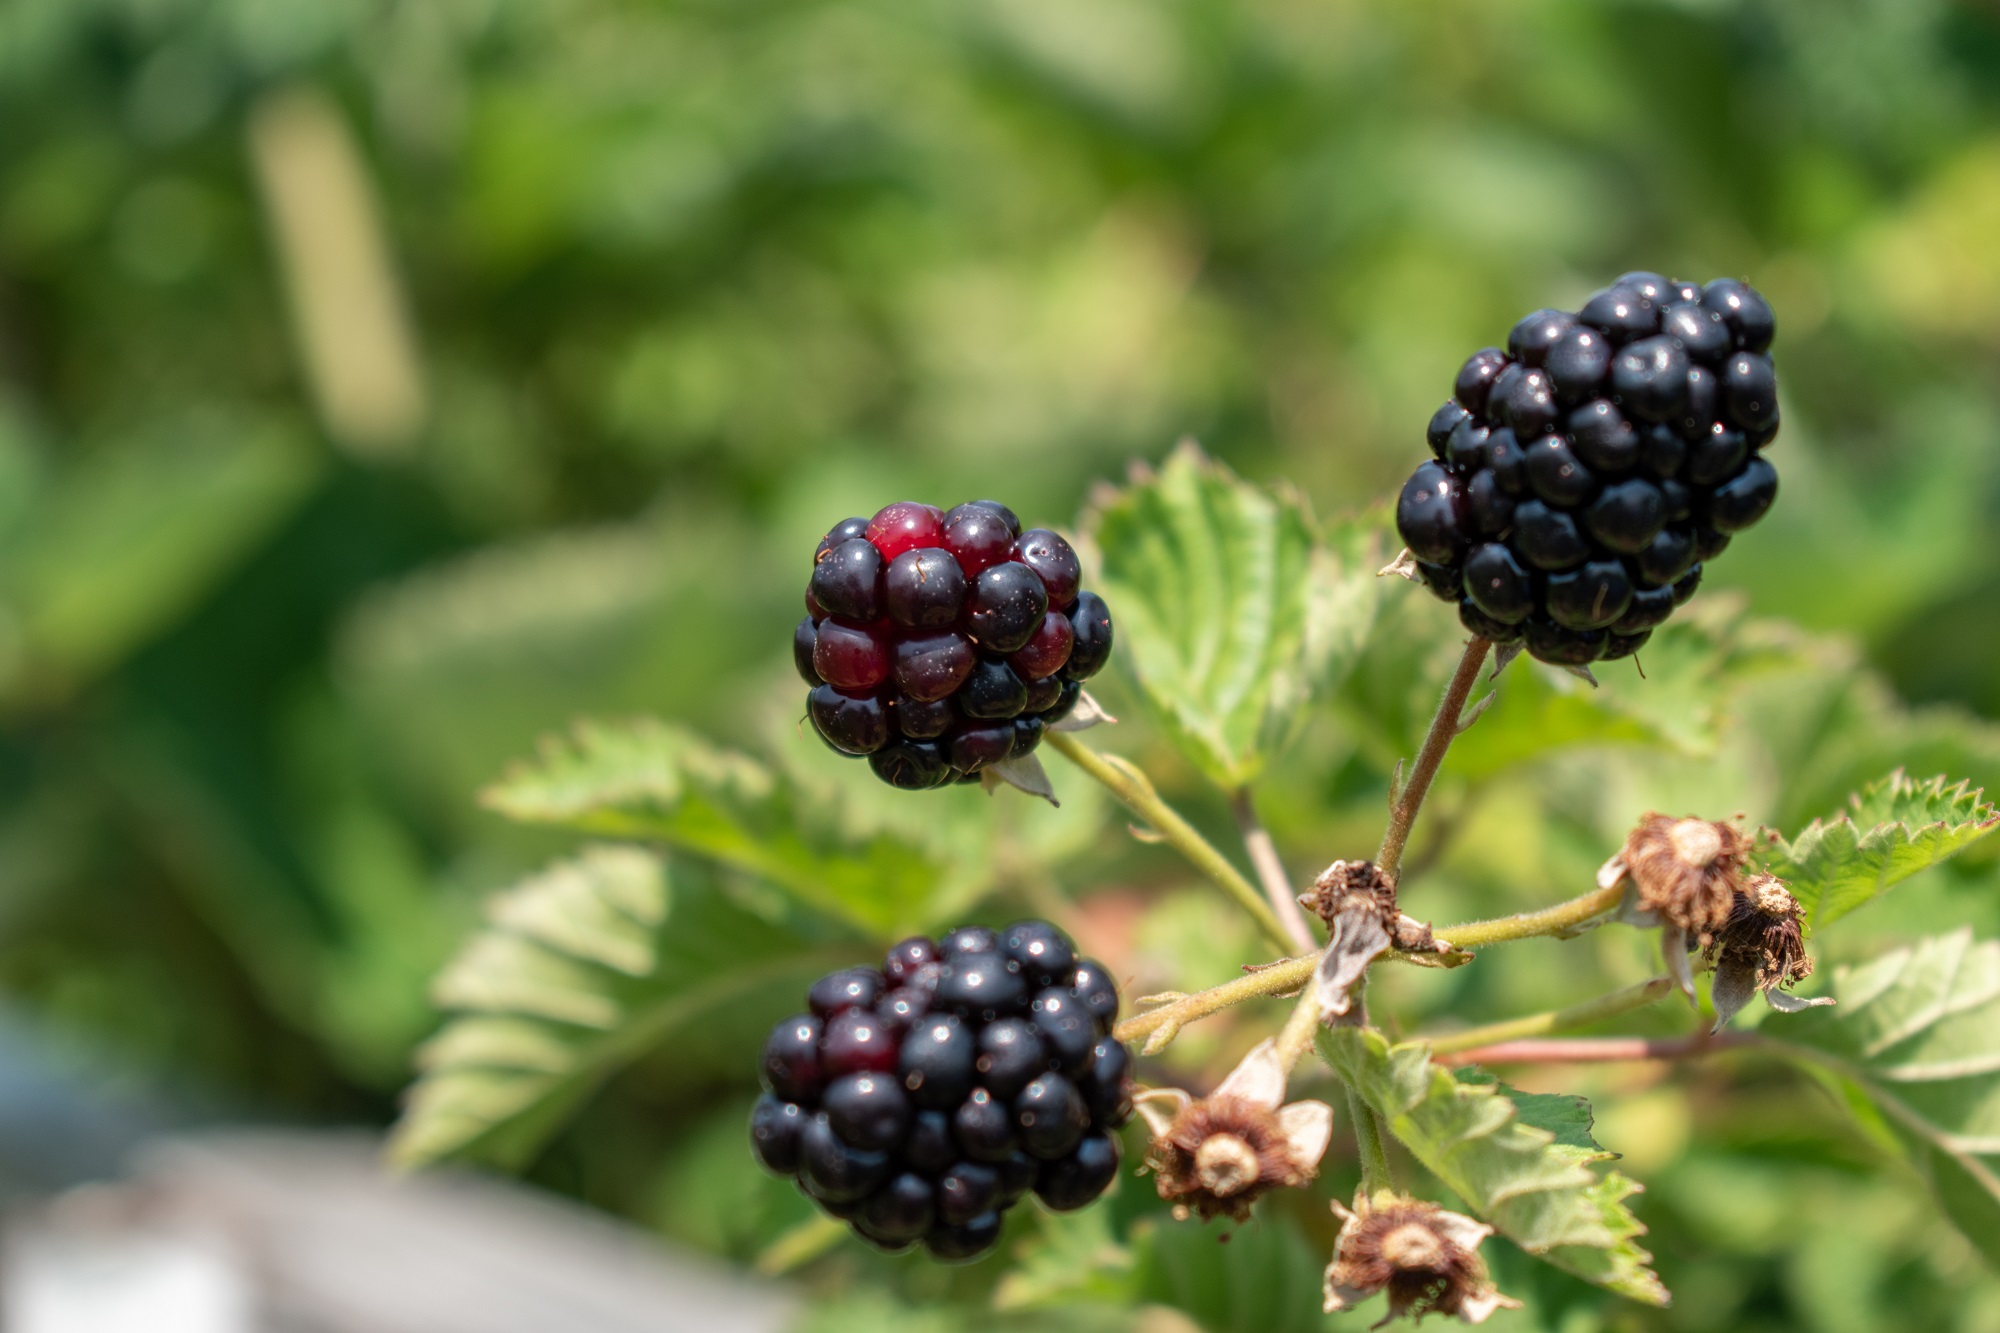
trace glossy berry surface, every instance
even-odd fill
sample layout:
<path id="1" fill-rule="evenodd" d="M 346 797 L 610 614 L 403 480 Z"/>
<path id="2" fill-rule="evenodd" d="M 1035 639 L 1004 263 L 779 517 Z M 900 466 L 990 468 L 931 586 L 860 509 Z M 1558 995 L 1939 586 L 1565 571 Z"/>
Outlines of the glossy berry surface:
<path id="1" fill-rule="evenodd" d="M 1698 286 L 1648 272 L 1632 272 L 1592 296 L 1578 311 L 1538 310 L 1515 324 L 1504 349 L 1486 348 L 1467 359 L 1425 431 L 1430 457 L 1416 467 L 1399 496 L 1396 517 L 1413 578 L 1457 610 L 1464 628 L 1497 642 L 1518 643 L 1544 662 L 1568 666 L 1633 655 L 1698 587 L 1703 565 L 1768 512 L 1779 490 L 1777 471 L 1764 451 L 1780 428 L 1776 373 L 1768 352 L 1776 327 L 1770 306 L 1753 288 L 1729 278 Z"/>
<path id="2" fill-rule="evenodd" d="M 794 666 L 809 688 L 807 715 L 823 741 L 840 754 L 865 759 L 877 778 L 899 789 L 944 788 L 1036 751 L 1048 728 L 1073 712 L 1085 682 L 1108 662 L 1114 639 L 1111 613 L 1101 598 L 1081 587 L 1081 562 L 1067 540 L 1048 528 L 1023 529 L 1016 513 L 996 500 L 974 500 L 945 511 L 917 502 L 895 502 L 868 518 L 846 518 L 817 545 L 806 600 L 808 615 L 794 630 Z"/>
<path id="3" fill-rule="evenodd" d="M 1109 1033 L 1119 1008 L 1116 986 L 1102 965 L 1078 957 L 1072 942 L 1050 923 L 1031 919 L 1000 929 L 962 927 L 937 940 L 915 936 L 892 947 L 880 968 L 856 967 L 828 974 L 807 991 L 806 1012 L 773 1028 L 759 1062 L 765 1093 L 750 1112 L 751 1151 L 766 1170 L 794 1179 L 801 1191 L 871 1245 L 892 1252 L 920 1243 L 937 1259 L 975 1259 L 997 1243 L 1003 1213 L 1031 1191 L 1052 1211 L 1079 1209 L 1104 1194 L 1120 1168 L 1116 1132 L 1132 1114 L 1131 1053 Z"/>

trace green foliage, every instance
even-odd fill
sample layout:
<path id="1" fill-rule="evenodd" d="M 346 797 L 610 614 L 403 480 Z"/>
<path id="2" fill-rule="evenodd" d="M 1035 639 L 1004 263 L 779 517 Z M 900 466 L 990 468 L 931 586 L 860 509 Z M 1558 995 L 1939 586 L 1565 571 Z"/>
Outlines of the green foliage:
<path id="1" fill-rule="evenodd" d="M 1641 1187 L 1613 1170 L 1598 1174 L 1590 1166 L 1612 1157 L 1588 1137 L 1588 1110 L 1578 1098 L 1563 1108 L 1546 1099 L 1527 1103 L 1532 1120 L 1495 1087 L 1461 1081 L 1433 1063 L 1422 1044 L 1393 1046 L 1371 1029 L 1337 1028 L 1322 1032 L 1318 1049 L 1342 1080 L 1362 1097 L 1413 1155 L 1477 1215 L 1522 1248 L 1579 1277 L 1639 1301 L 1663 1306 L 1669 1297 L 1635 1238 L 1646 1231 L 1623 1201 Z"/>
<path id="2" fill-rule="evenodd" d="M 1346 675 L 1367 639 L 1375 608 L 1375 568 L 1381 557 L 1380 518 L 1345 525 L 1333 548 L 1322 544 L 1300 497 L 1250 485 L 1186 441 L 1156 471 L 1136 470 L 1131 484 L 1100 501 L 1086 520 L 1101 590 L 1115 610 L 1122 660 L 1133 674 L 1150 713 L 1203 774 L 1230 791 L 1246 786 L 1299 726 L 1305 701 Z"/>
<path id="3" fill-rule="evenodd" d="M 1975 940 L 1969 929 L 1924 940 L 1866 963 L 1837 969 L 1831 991 L 1839 1003 L 1769 1024 L 1759 1034 L 1786 1051 L 1825 1065 L 1834 1075 L 1862 1089 L 1907 1148 L 1913 1165 L 1929 1180 L 1943 1209 L 1992 1262 L 2000 1263 L 2000 942 Z"/>
<path id="4" fill-rule="evenodd" d="M 437 980 L 434 999 L 453 1017 L 419 1054 L 421 1075 L 391 1142 L 391 1158 L 408 1167 L 450 1158 L 482 1160 L 517 1169 L 527 1163 L 584 1098 L 618 1068 L 689 1027 L 712 1020 L 769 988 L 795 993 L 828 967 L 828 955 L 810 953 L 792 936 L 739 907 L 703 877 L 638 848 L 609 845 L 588 848 L 493 899 L 485 928 L 471 938 Z"/>
<path id="5" fill-rule="evenodd" d="M 937 885 L 951 882 L 955 866 L 892 832 L 858 826 L 851 806 L 802 798 L 794 780 L 743 755 L 715 747 L 677 727 L 647 720 L 623 724 L 582 723 L 567 738 L 546 740 L 538 758 L 516 765 L 484 794 L 486 805 L 521 822 L 555 825 L 600 836 L 651 839 L 685 848 L 761 876 L 814 908 L 882 936 L 937 917 Z"/>
<path id="6" fill-rule="evenodd" d="M 1829 819 L 1817 819 L 1790 842 L 1777 838 L 1762 855 L 1770 871 L 1784 879 L 1805 910 L 1809 926 L 1826 925 L 1869 903 L 1892 886 L 1961 852 L 2000 827 L 2000 813 L 1966 782 L 1949 785 L 1943 775 L 1920 783 L 1898 770 L 1850 798 L 1852 809 Z"/>

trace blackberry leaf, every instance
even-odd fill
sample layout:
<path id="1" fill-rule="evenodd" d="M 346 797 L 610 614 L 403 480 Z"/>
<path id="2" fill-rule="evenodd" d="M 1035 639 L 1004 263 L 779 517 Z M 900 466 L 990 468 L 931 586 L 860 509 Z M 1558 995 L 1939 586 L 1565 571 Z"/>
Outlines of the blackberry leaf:
<path id="1" fill-rule="evenodd" d="M 1764 857 L 1768 870 L 1785 881 L 1806 912 L 1809 927 L 1824 926 L 1869 903 L 1896 883 L 1947 859 L 2000 828 L 2000 811 L 1965 781 L 1950 786 L 1942 775 L 1919 783 L 1899 769 L 1850 798 L 1852 811 L 1815 821 L 1791 841 L 1776 840 Z"/>
<path id="2" fill-rule="evenodd" d="M 672 1037 L 681 1058 L 691 1056 L 692 1032 L 748 1029 L 730 1044 L 739 1050 L 779 1004 L 842 956 L 810 950 L 795 937 L 738 907 L 694 871 L 637 848 L 601 844 L 551 866 L 491 900 L 485 928 L 472 937 L 434 983 L 434 997 L 453 1017 L 417 1055 L 421 1075 L 390 1141 L 389 1156 L 404 1167 L 451 1159 L 476 1159 L 512 1169 L 523 1168 L 606 1076 Z"/>
<path id="3" fill-rule="evenodd" d="M 1866 963 L 1836 969 L 1831 991 L 1838 1004 L 1791 1016 L 1760 1035 L 1772 1037 L 1779 1050 L 1806 1061 L 1841 1085 L 1859 1089 L 1878 1110 L 1950 1217 L 1991 1262 L 2000 1263 L 2000 941 L 1975 941 L 1969 928 L 1925 939 Z"/>
<path id="4" fill-rule="evenodd" d="M 1099 569 L 1098 584 L 1119 616 L 1120 659 L 1135 677 L 1148 709 L 1189 759 L 1211 779 L 1233 791 L 1249 783 L 1292 734 L 1310 697 L 1342 680 L 1367 641 L 1379 595 L 1375 573 L 1387 556 L 1383 522 L 1371 518 L 1341 527 L 1331 545 L 1322 543 L 1302 500 L 1292 492 L 1267 490 L 1244 481 L 1189 442 L 1175 449 L 1158 470 L 1143 470 L 1086 516 L 1085 527 Z"/>
<path id="5" fill-rule="evenodd" d="M 1652 1257 L 1635 1242 L 1645 1229 L 1623 1201 L 1642 1187 L 1614 1171 L 1598 1174 L 1591 1166 L 1612 1156 L 1575 1133 L 1567 1120 L 1562 1131 L 1529 1121 L 1546 1121 L 1548 1108 L 1538 1103 L 1529 1117 L 1495 1087 L 1465 1083 L 1431 1062 L 1427 1049 L 1418 1043 L 1393 1046 L 1373 1029 L 1337 1028 L 1319 1033 L 1318 1050 L 1348 1086 L 1363 1098 L 1419 1161 L 1467 1204 L 1470 1210 L 1529 1253 L 1590 1282 L 1647 1304 L 1666 1305 L 1669 1294 L 1647 1265 Z"/>
<path id="6" fill-rule="evenodd" d="M 656 720 L 621 724 L 581 723 L 566 737 L 546 738 L 536 758 L 515 765 L 481 795 L 486 806 L 522 823 L 554 825 L 600 836 L 659 840 L 763 877 L 805 903 L 885 938 L 941 909 L 934 890 L 953 873 L 942 855 L 854 814 L 849 805 L 808 794 L 790 776 Z"/>

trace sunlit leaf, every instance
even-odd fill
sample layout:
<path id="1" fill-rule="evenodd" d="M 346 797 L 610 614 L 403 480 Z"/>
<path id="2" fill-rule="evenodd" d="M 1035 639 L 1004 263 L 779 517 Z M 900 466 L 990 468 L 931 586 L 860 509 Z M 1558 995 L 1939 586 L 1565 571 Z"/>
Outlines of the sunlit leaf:
<path id="1" fill-rule="evenodd" d="M 2000 941 L 1976 941 L 1968 929 L 1924 940 L 1861 965 L 1836 969 L 1831 992 L 1839 1003 L 1767 1024 L 1758 1034 L 1781 1050 L 1819 1063 L 1865 1092 L 1909 1147 L 1914 1165 L 1929 1179 L 1943 1208 L 1992 1261 L 2000 1264 Z"/>
<path id="2" fill-rule="evenodd" d="M 521 822 L 556 825 L 602 836 L 660 840 L 756 874 L 812 906 L 883 936 L 929 923 L 941 900 L 936 890 L 950 879 L 950 861 L 892 830 L 872 824 L 843 802 L 803 798 L 794 780 L 741 754 L 716 747 L 675 726 L 655 721 L 579 724 L 568 737 L 546 739 L 537 757 L 514 766 L 483 794 L 487 806 Z"/>
<path id="3" fill-rule="evenodd" d="M 1251 485 L 1185 442 L 1156 470 L 1137 470 L 1131 483 L 1102 500 L 1085 520 L 1098 567 L 1098 583 L 1117 622 L 1118 658 L 1135 678 L 1149 710 L 1189 758 L 1211 779 L 1231 789 L 1248 784 L 1292 734 L 1311 695 L 1343 678 L 1367 640 L 1378 596 L 1374 574 L 1382 552 L 1380 516 L 1342 526 L 1331 545 L 1320 544 L 1305 505 L 1295 494 Z"/>
<path id="4" fill-rule="evenodd" d="M 1900 881 L 1940 863 L 2000 828 L 2000 812 L 1964 781 L 1950 786 L 1942 775 L 1920 783 L 1899 770 L 1851 798 L 1852 809 L 1830 819 L 1816 820 L 1793 840 L 1775 840 L 1763 855 L 1770 871 L 1786 881 L 1814 927 L 1827 924 L 1868 903 Z"/>
<path id="5" fill-rule="evenodd" d="M 994 1294 L 995 1307 L 1002 1310 L 1057 1308 L 1082 1301 L 1129 1302 L 1133 1293 L 1134 1256 L 1114 1235 L 1108 1207 L 1100 1206 L 1070 1213 L 1038 1213 L 1038 1236 L 1021 1244 Z"/>
<path id="6" fill-rule="evenodd" d="M 390 1156 L 407 1167 L 453 1157 L 523 1167 L 601 1080 L 676 1032 L 767 990 L 789 994 L 829 966 L 828 955 L 810 953 L 796 938 L 738 907 L 702 879 L 638 847 L 592 846 L 530 878 L 491 901 L 486 927 L 470 939 L 434 983 L 434 999 L 452 1017 L 419 1054 L 420 1076 L 390 1143 Z"/>
<path id="7" fill-rule="evenodd" d="M 1231 1230 L 1223 1245 L 1214 1229 L 1189 1225 L 1155 1224 L 1134 1237 L 1134 1248 L 1139 1257 L 1136 1279 L 1141 1298 L 1182 1311 L 1208 1333 L 1315 1333 L 1328 1325 L 1321 1311 L 1321 1280 L 1330 1254 L 1317 1252 L 1291 1223 L 1278 1216 L 1261 1216 Z"/>
<path id="8" fill-rule="evenodd" d="M 1463 1081 L 1432 1062 L 1426 1048 L 1418 1044 L 1393 1046 L 1371 1028 L 1340 1028 L 1321 1032 L 1318 1048 L 1337 1073 L 1377 1112 L 1394 1135 L 1472 1211 L 1526 1251 L 1588 1281 L 1642 1302 L 1665 1305 L 1667 1294 L 1635 1239 L 1646 1230 L 1623 1201 L 1641 1187 L 1616 1171 L 1593 1171 L 1593 1164 L 1613 1156 L 1593 1144 L 1575 1106 L 1558 1108 L 1545 1101 L 1530 1102 L 1526 1113 L 1496 1087 Z"/>

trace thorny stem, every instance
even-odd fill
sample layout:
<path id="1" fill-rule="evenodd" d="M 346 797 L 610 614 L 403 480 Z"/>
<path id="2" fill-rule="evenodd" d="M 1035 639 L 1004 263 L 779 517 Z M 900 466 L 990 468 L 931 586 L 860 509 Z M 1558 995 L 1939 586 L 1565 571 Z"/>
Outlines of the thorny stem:
<path id="1" fill-rule="evenodd" d="M 1278 948 L 1288 950 L 1298 946 L 1254 885 L 1190 824 L 1160 797 L 1149 778 L 1126 760 L 1085 747 L 1071 734 L 1049 731 L 1044 741 L 1110 791 L 1118 800 L 1147 823 L 1164 840 L 1247 911 Z"/>
<path id="2" fill-rule="evenodd" d="M 1651 1004 L 1671 992 L 1674 983 L 1667 976 L 1658 976 L 1641 983 L 1553 1011 L 1475 1027 L 1427 1039 L 1434 1057 L 1491 1046 L 1519 1038 L 1537 1037 L 1582 1027 Z"/>
<path id="3" fill-rule="evenodd" d="M 1492 646 L 1490 640 L 1474 634 L 1467 643 L 1463 656 L 1446 688 L 1409 774 L 1392 802 L 1391 815 L 1375 864 L 1391 880 L 1395 879 L 1410 832 L 1446 752 L 1459 731 L 1466 704 Z"/>
<path id="4" fill-rule="evenodd" d="M 1622 886 L 1608 889 L 1597 889 L 1545 909 L 1492 919 L 1434 928 L 1434 936 L 1460 950 L 1470 950 L 1508 941 L 1559 934 L 1575 929 L 1616 908 L 1623 892 Z"/>
<path id="5" fill-rule="evenodd" d="M 1296 1067 L 1306 1050 L 1311 1047 L 1321 1013 L 1311 971 L 1307 971 L 1304 988 L 1293 1011 L 1277 1039 L 1277 1052 L 1281 1066 L 1288 1074 Z M 1310 959 L 1316 968 L 1319 959 Z"/>
<path id="6" fill-rule="evenodd" d="M 1617 1038 L 1533 1038 L 1459 1051 L 1438 1058 L 1443 1065 L 1549 1063 L 1591 1063 L 1633 1061 L 1676 1060 L 1765 1045 L 1754 1033 L 1727 1033 L 1711 1036 L 1700 1032 L 1692 1036 L 1671 1039 Z"/>
<path id="7" fill-rule="evenodd" d="M 1272 908 L 1290 936 L 1293 948 L 1309 953 L 1318 946 L 1277 852 L 1273 839 L 1257 815 L 1253 798 L 1247 787 L 1232 793 L 1231 804 L 1246 850 Z"/>
<path id="8" fill-rule="evenodd" d="M 1196 992 L 1127 1019 L 1117 1027 L 1115 1036 L 1126 1042 L 1142 1038 L 1169 1024 L 1176 1028 L 1220 1012 L 1252 998 L 1286 994 L 1308 983 L 1319 961 L 1318 953 L 1275 961 L 1251 973 L 1209 989 Z M 1478 947 L 1561 932 L 1581 925 L 1615 906 L 1620 890 L 1592 892 L 1540 912 L 1434 928 L 1436 937 L 1459 947 Z"/>
<path id="9" fill-rule="evenodd" d="M 1288 993 L 1309 982 L 1319 959 L 1316 954 L 1277 962 L 1218 986 L 1195 993 L 1127 1019 L 1116 1026 L 1114 1034 L 1119 1040 L 1129 1042 L 1149 1035 L 1170 1024 L 1176 1031 L 1184 1024 L 1219 1012 L 1251 998 Z"/>

